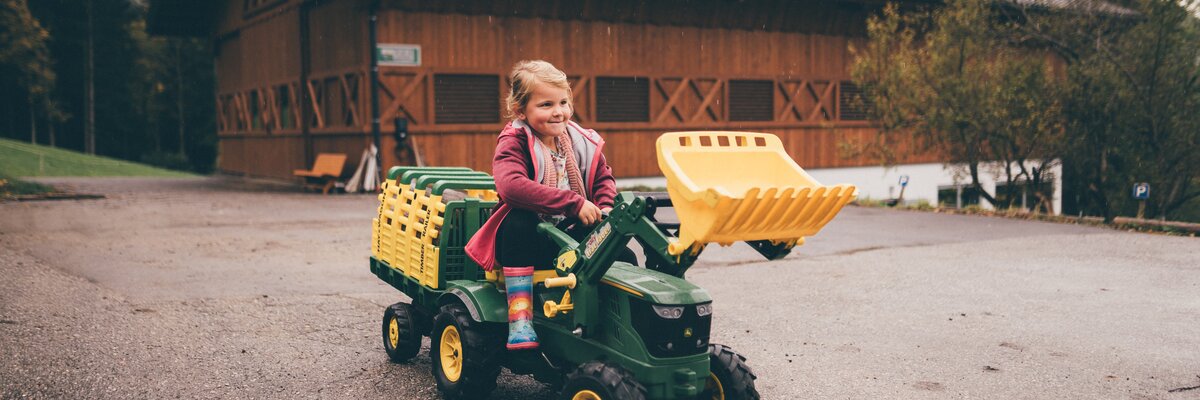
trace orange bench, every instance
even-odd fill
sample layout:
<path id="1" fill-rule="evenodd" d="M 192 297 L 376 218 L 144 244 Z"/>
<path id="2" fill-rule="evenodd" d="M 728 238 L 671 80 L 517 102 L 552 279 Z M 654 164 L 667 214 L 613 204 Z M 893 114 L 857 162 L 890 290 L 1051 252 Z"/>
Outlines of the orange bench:
<path id="1" fill-rule="evenodd" d="M 306 187 L 320 188 L 323 194 L 327 194 L 333 188 L 343 171 L 346 158 L 346 154 L 334 153 L 319 153 L 314 163 L 312 169 L 308 170 L 297 169 L 292 172 L 296 176 L 304 177 L 307 183 Z"/>

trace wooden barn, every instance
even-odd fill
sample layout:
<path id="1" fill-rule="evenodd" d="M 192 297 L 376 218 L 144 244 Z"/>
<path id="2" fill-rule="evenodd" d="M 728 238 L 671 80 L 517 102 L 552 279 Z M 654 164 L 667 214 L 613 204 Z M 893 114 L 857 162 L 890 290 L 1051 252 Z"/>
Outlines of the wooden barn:
<path id="1" fill-rule="evenodd" d="M 798 163 L 808 169 L 878 165 L 874 160 L 840 157 L 838 143 L 874 132 L 858 102 L 850 101 L 858 89 L 849 81 L 850 45 L 864 37 L 866 18 L 882 6 L 881 2 L 797 0 L 544 1 L 230 0 L 207 2 L 156 0 L 151 6 L 150 27 L 156 33 L 211 37 L 214 43 L 220 147 L 219 169 L 232 174 L 291 179 L 293 170 L 310 166 L 316 153 L 337 152 L 350 155 L 347 162 L 353 164 L 379 131 L 384 166 L 411 161 L 396 152 L 396 126 L 403 126 L 427 165 L 460 165 L 488 171 L 496 134 L 503 125 L 501 105 L 510 66 L 522 59 L 546 59 L 569 74 L 574 90 L 577 121 L 606 136 L 606 153 L 619 177 L 658 176 L 653 140 L 662 132 L 678 130 L 751 130 L 779 134 Z M 372 76 L 372 53 L 380 55 L 377 75 Z M 929 157 L 911 162 L 935 161 Z"/>

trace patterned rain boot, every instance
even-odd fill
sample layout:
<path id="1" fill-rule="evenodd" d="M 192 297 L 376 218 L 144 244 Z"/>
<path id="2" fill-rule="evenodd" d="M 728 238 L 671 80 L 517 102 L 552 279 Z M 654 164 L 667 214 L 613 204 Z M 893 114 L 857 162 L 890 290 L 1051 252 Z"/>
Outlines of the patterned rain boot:
<path id="1" fill-rule="evenodd" d="M 538 347 L 537 337 L 532 324 L 533 313 L 532 300 L 532 275 L 535 267 L 503 267 L 509 307 L 508 309 L 509 333 L 507 347 L 510 350 L 533 349 Z"/>

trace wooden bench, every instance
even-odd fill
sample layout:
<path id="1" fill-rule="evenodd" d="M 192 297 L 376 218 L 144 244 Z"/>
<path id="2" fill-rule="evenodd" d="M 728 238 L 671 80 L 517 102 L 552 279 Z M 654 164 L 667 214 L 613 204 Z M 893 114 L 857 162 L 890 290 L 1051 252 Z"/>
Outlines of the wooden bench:
<path id="1" fill-rule="evenodd" d="M 346 154 L 332 153 L 319 153 L 311 170 L 304 170 L 298 169 L 293 171 L 293 175 L 305 178 L 307 183 L 306 187 L 311 187 L 321 189 L 323 194 L 328 194 L 333 187 L 342 173 L 346 158 Z"/>

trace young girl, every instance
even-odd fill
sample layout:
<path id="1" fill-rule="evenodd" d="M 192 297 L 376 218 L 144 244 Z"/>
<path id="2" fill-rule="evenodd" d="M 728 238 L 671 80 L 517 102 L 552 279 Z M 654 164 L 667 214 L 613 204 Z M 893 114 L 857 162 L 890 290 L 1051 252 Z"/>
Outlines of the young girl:
<path id="1" fill-rule="evenodd" d="M 466 253 L 488 272 L 496 265 L 503 266 L 509 305 L 509 349 L 531 349 L 539 346 L 532 325 L 531 279 L 534 269 L 552 269 L 559 248 L 535 229 L 540 222 L 558 222 L 567 217 L 574 217 L 586 225 L 592 225 L 611 207 L 616 193 L 615 181 L 602 153 L 604 142 L 595 131 L 585 129 L 570 120 L 573 112 L 572 93 L 566 75 L 548 62 L 539 60 L 517 62 L 510 75 L 511 91 L 504 102 L 510 122 L 500 132 L 493 161 L 493 174 L 500 199 L 490 218 L 467 244 Z"/>

